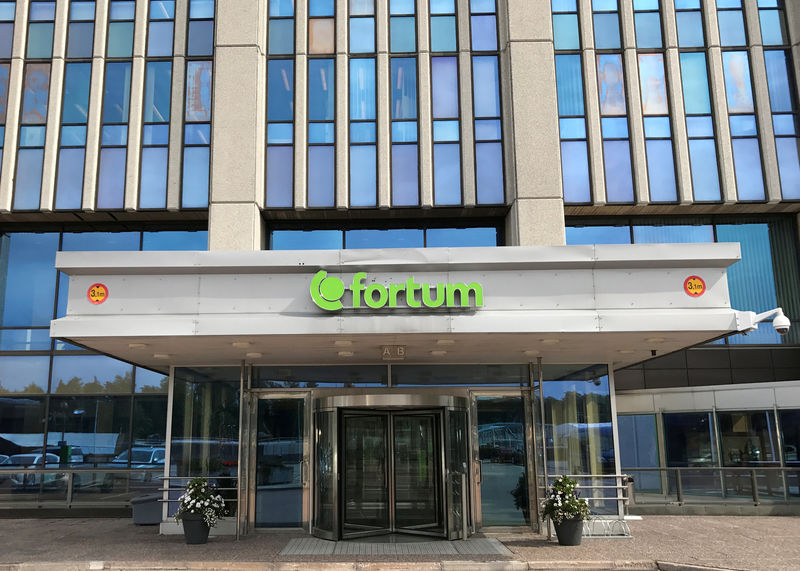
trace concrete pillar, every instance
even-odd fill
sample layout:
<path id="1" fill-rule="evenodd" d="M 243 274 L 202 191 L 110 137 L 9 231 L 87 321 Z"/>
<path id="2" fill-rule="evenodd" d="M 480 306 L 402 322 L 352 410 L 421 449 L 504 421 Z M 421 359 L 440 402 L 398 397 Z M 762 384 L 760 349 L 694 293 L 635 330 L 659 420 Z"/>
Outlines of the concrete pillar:
<path id="1" fill-rule="evenodd" d="M 549 0 L 509 0 L 504 20 L 507 35 L 501 45 L 501 58 L 511 73 L 503 76 L 503 91 L 512 95 L 503 110 L 513 130 L 505 129 L 505 152 L 514 154 L 510 155 L 511 166 L 506 173 L 507 199 L 511 207 L 507 222 L 507 245 L 559 245 L 565 242 L 557 99 L 555 83 L 555 63 L 550 4 Z M 510 80 L 513 76 L 513 91 Z"/>
<path id="2" fill-rule="evenodd" d="M 266 2 L 262 0 L 244 2 L 217 2 L 213 108 L 212 115 L 213 164 L 209 208 L 209 250 L 260 250 L 264 242 L 264 226 L 260 210 L 264 200 L 265 169 L 264 165 L 265 127 L 265 80 Z M 305 33 L 297 40 L 305 42 Z M 298 62 L 298 75 L 302 71 Z"/>

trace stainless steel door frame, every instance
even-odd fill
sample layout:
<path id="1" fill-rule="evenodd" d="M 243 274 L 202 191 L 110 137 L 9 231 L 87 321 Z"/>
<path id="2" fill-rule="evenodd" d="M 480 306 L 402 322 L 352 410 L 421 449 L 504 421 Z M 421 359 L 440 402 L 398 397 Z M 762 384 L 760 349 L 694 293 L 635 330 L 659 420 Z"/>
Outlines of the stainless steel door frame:
<path id="1" fill-rule="evenodd" d="M 310 404 L 311 390 L 279 390 L 257 389 L 248 391 L 246 400 L 247 404 L 247 410 L 245 415 L 247 442 L 247 450 L 245 471 L 246 477 L 246 523 L 248 531 L 257 529 L 255 525 L 256 509 L 256 484 L 257 452 L 258 446 L 257 437 L 258 409 L 260 400 L 269 400 L 303 399 L 303 457 L 301 467 L 302 501 L 302 526 L 298 528 L 261 528 L 265 531 L 301 529 L 310 532 L 312 479 L 310 475 L 310 471 L 312 456 L 311 437 L 312 423 L 312 412 Z"/>

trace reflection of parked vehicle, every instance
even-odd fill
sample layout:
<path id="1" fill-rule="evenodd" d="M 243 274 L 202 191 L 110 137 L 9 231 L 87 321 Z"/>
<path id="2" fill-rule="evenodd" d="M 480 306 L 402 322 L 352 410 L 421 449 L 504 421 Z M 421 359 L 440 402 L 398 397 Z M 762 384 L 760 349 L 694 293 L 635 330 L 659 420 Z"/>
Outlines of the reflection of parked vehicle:
<path id="1" fill-rule="evenodd" d="M 521 423 L 495 423 L 479 426 L 478 430 L 480 459 L 495 462 L 522 464 L 525 458 L 524 449 L 524 441 Z"/>
<path id="2" fill-rule="evenodd" d="M 165 460 L 165 447 L 133 447 L 130 451 L 130 455 L 127 450 L 118 455 L 112 460 L 112 464 L 120 466 L 117 467 L 127 467 L 130 458 L 130 469 L 142 470 L 163 467 Z M 130 474 L 130 480 L 139 480 L 150 481 L 152 477 L 152 473 L 148 472 L 145 473 L 139 472 Z"/>
<path id="3" fill-rule="evenodd" d="M 60 461 L 64 460 L 67 461 L 62 463 L 78 464 L 84 462 L 84 454 L 81 448 L 77 446 L 47 446 L 46 452 L 58 456 Z M 64 456 L 62 456 L 62 449 L 66 449 Z"/>
<path id="4" fill-rule="evenodd" d="M 19 473 L 10 475 L 12 490 L 19 491 L 38 489 L 40 485 L 46 489 L 56 489 L 65 487 L 67 482 L 66 475 L 62 473 L 37 474 L 33 473 Z M 26 469 L 39 469 L 58 468 L 60 464 L 58 455 L 49 453 L 45 455 L 39 454 L 14 454 L 6 460 L 4 467 L 10 467 Z"/>

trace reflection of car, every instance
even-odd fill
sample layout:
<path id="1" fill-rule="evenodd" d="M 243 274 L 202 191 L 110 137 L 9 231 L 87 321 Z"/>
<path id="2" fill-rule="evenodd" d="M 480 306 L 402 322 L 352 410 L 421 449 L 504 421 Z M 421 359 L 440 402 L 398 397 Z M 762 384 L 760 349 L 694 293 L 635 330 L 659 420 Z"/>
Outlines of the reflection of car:
<path id="1" fill-rule="evenodd" d="M 66 475 L 62 473 L 37 474 L 33 473 L 18 473 L 10 475 L 12 490 L 21 491 L 32 489 L 38 489 L 40 485 L 47 489 L 56 489 L 65 487 L 67 480 Z M 38 469 L 59 468 L 59 456 L 48 453 L 46 455 L 38 454 L 16 454 L 9 457 L 3 465 L 7 468 Z"/>
<path id="2" fill-rule="evenodd" d="M 480 460 L 505 463 L 522 464 L 525 458 L 524 447 L 524 441 L 521 423 L 496 423 L 478 426 Z"/>
<path id="3" fill-rule="evenodd" d="M 67 463 L 75 464 L 84 463 L 84 454 L 81 448 L 77 446 L 64 446 L 68 450 L 65 454 Z M 62 458 L 62 446 L 47 446 L 46 452 L 53 454 L 59 457 L 60 461 Z"/>
<path id="4" fill-rule="evenodd" d="M 143 470 L 163 467 L 165 460 L 165 447 L 133 447 L 130 451 L 130 455 L 127 450 L 118 455 L 112 460 L 112 464 L 121 467 L 127 467 L 129 460 L 131 469 Z M 152 473 L 149 472 L 145 473 L 139 472 L 130 474 L 130 480 L 142 480 L 149 481 L 152 477 Z"/>

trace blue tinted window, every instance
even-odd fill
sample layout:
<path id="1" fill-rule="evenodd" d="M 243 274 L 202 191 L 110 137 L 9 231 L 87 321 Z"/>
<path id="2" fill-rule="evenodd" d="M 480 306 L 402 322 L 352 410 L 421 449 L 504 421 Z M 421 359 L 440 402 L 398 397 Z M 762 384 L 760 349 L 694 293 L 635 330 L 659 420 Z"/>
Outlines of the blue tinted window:
<path id="1" fill-rule="evenodd" d="M 72 1 L 70 4 L 69 16 L 70 20 L 75 21 L 84 20 L 82 21 L 90 20 L 94 20 L 95 16 L 95 1 Z"/>
<path id="2" fill-rule="evenodd" d="M 375 60 L 371 58 L 355 58 L 350 60 L 350 119 L 355 120 L 374 120 L 376 116 Z"/>
<path id="3" fill-rule="evenodd" d="M 109 18 L 112 20 L 133 20 L 135 16 L 135 1 L 122 1 L 112 0 L 109 7 Z"/>
<path id="4" fill-rule="evenodd" d="M 500 117 L 500 110 L 499 79 L 498 60 L 497 56 L 473 56 L 473 85 L 474 111 L 475 117 Z"/>
<path id="5" fill-rule="evenodd" d="M 41 58 L 50 58 L 52 55 L 54 23 L 49 22 L 29 23 L 27 50 L 27 57 L 32 59 Z"/>
<path id="6" fill-rule="evenodd" d="M 707 114 L 711 112 L 706 61 L 705 53 L 681 53 L 680 58 L 682 82 L 686 114 Z"/>
<path id="7" fill-rule="evenodd" d="M 293 141 L 293 125 L 284 123 L 268 124 L 268 132 L 267 139 L 269 144 L 291 144 Z"/>
<path id="8" fill-rule="evenodd" d="M 212 65 L 212 61 L 188 61 L 186 67 L 186 105 L 185 120 L 197 122 L 209 122 L 211 118 Z"/>
<path id="9" fill-rule="evenodd" d="M 94 22 L 74 22 L 69 24 L 69 37 L 67 53 L 67 58 L 88 58 L 92 56 L 93 44 L 94 26 Z"/>
<path id="10" fill-rule="evenodd" d="M 390 14 L 394 15 L 403 14 L 414 14 L 414 8 L 415 0 L 389 0 L 389 4 Z"/>
<path id="11" fill-rule="evenodd" d="M 609 202 L 633 202 L 634 196 L 631 169 L 630 144 L 626 139 L 621 141 L 604 141 L 603 145 L 606 177 L 607 195 Z"/>
<path id="12" fill-rule="evenodd" d="M 374 0 L 349 0 L 349 11 L 350 15 L 374 15 Z M 431 12 L 434 13 L 434 8 L 433 4 L 438 0 L 434 0 L 431 8 Z"/>
<path id="13" fill-rule="evenodd" d="M 418 183 L 418 150 L 417 145 L 401 144 L 394 144 L 392 148 L 392 161 L 391 165 L 392 177 L 392 204 L 396 206 L 415 206 L 419 204 Z"/>
<path id="14" fill-rule="evenodd" d="M 291 207 L 293 203 L 293 147 L 270 146 L 267 151 L 267 181 L 266 185 L 267 191 L 267 207 Z"/>
<path id="15" fill-rule="evenodd" d="M 738 199 L 743 201 L 758 200 L 764 200 L 764 187 L 759 144 L 757 139 L 753 138 L 745 139 L 732 139 L 738 196 Z"/>
<path id="16" fill-rule="evenodd" d="M 57 233 L 38 234 L 32 233 L 16 233 L 0 237 L 0 266 L 7 268 L 5 281 L 0 288 L 3 309 L 2 318 L 2 326 L 10 327 L 49 326 L 53 311 L 53 301 L 55 294 L 56 271 L 54 266 L 59 237 Z"/>
<path id="17" fill-rule="evenodd" d="M 612 115 L 627 115 L 623 67 L 621 55 L 613 54 L 602 54 L 597 56 L 597 64 L 599 87 L 601 114 L 605 116 Z"/>
<path id="18" fill-rule="evenodd" d="M 128 58 L 132 56 L 132 52 L 134 25 L 134 22 L 110 22 L 108 28 L 108 36 L 107 57 L 115 57 Z"/>
<path id="19" fill-rule="evenodd" d="M 498 245 L 498 238 L 496 228 L 430 228 L 426 230 L 426 247 L 474 247 L 489 246 L 493 247 Z"/>
<path id="20" fill-rule="evenodd" d="M 147 62 L 144 104 L 144 122 L 150 123 L 155 122 L 168 122 L 170 117 L 171 86 L 172 74 L 172 62 Z"/>
<path id="21" fill-rule="evenodd" d="M 207 231 L 159 231 L 155 232 L 143 232 L 142 237 L 142 251 L 200 251 L 207 250 L 207 239 L 208 235 Z"/>
<path id="22" fill-rule="evenodd" d="M 656 202 L 672 202 L 677 201 L 674 160 L 671 140 L 647 140 L 646 145 L 648 176 L 650 191 L 650 200 Z"/>
<path id="23" fill-rule="evenodd" d="M 438 52 L 457 51 L 456 32 L 456 25 L 455 16 L 432 16 L 430 19 L 431 32 L 431 51 Z"/>
<path id="24" fill-rule="evenodd" d="M 373 18 L 350 18 L 350 49 L 351 53 L 367 53 L 375 51 L 375 26 Z"/>
<path id="25" fill-rule="evenodd" d="M 49 91 L 50 69 L 50 64 L 39 63 L 41 64 L 26 64 L 25 69 L 24 88 L 21 123 L 25 124 L 46 124 Z"/>
<path id="26" fill-rule="evenodd" d="M 714 233 L 712 225 L 665 225 L 661 226 L 633 226 L 634 243 L 709 243 L 714 242 Z"/>
<path id="27" fill-rule="evenodd" d="M 459 109 L 458 101 L 459 97 L 457 57 L 432 57 L 431 61 L 432 79 L 432 100 L 434 118 L 457 118 Z"/>
<path id="28" fill-rule="evenodd" d="M 203 55 L 211 55 L 213 52 L 214 28 L 214 21 L 191 21 L 189 25 L 189 32 L 187 50 L 188 48 L 188 55 L 202 56 Z"/>
<path id="29" fill-rule="evenodd" d="M 741 11 L 737 10 L 731 11 L 718 11 L 720 39 L 722 46 L 737 46 L 746 45 L 746 40 L 744 26 L 743 15 Z"/>
<path id="30" fill-rule="evenodd" d="M 561 141 L 562 176 L 564 200 L 569 203 L 586 203 L 591 202 L 590 181 L 589 176 L 587 146 L 586 141 Z"/>
<path id="31" fill-rule="evenodd" d="M 727 272 L 732 308 L 746 308 L 752 311 L 761 312 L 777 307 L 775 284 L 768 224 L 725 225 L 717 225 L 717 242 L 740 242 L 742 259 L 729 267 Z"/>
<path id="32" fill-rule="evenodd" d="M 208 206 L 209 179 L 209 147 L 185 147 L 184 151 L 182 197 L 182 206 L 190 208 L 204 208 Z"/>
<path id="33" fill-rule="evenodd" d="M 415 119 L 417 116 L 417 89 L 416 66 L 416 59 L 412 58 L 391 58 L 391 89 L 392 119 Z"/>
<path id="34" fill-rule="evenodd" d="M 62 148 L 59 153 L 57 182 L 56 187 L 56 209 L 79 209 L 81 205 L 84 166 L 85 148 Z"/>
<path id="35" fill-rule="evenodd" d="M 635 18 L 636 44 L 638 48 L 658 48 L 662 47 L 662 43 L 660 14 L 657 12 L 636 13 Z"/>
<path id="36" fill-rule="evenodd" d="M 269 17 L 290 17 L 294 15 L 294 0 L 269 0 Z"/>
<path id="37" fill-rule="evenodd" d="M 62 123 L 86 123 L 88 119 L 87 113 L 88 109 L 91 72 L 91 63 L 67 63 L 66 67 L 64 87 L 62 118 Z"/>
<path id="38" fill-rule="evenodd" d="M 111 62 L 106 64 L 106 69 L 103 108 L 103 123 L 124 123 L 128 121 L 129 111 L 130 91 L 131 63 L 127 62 Z"/>
<path id="39" fill-rule="evenodd" d="M 748 56 L 746 50 L 736 52 L 723 52 L 723 65 L 728 106 L 729 113 L 753 113 L 753 101 L 750 72 Z"/>
<path id="40" fill-rule="evenodd" d="M 97 355 L 61 355 L 53 357 L 52 385 L 51 392 L 56 393 L 130 393 L 132 389 L 132 365 L 103 356 Z"/>
<path id="41" fill-rule="evenodd" d="M 350 168 L 350 207 L 368 207 L 376 205 L 377 183 L 376 149 L 375 145 L 352 145 L 350 149 L 350 163 L 354 168 Z"/>
<path id="42" fill-rule="evenodd" d="M 171 56 L 173 52 L 173 22 L 169 21 L 156 21 L 150 23 L 149 27 L 147 51 L 147 55 L 151 57 L 167 56 Z"/>
<path id="43" fill-rule="evenodd" d="M 787 52 L 780 50 L 768 50 L 764 52 L 771 106 L 773 112 L 789 112 L 793 111 L 792 98 L 789 77 Z"/>
<path id="44" fill-rule="evenodd" d="M 10 58 L 12 53 L 14 23 L 0 23 L 0 58 L 6 59 Z"/>
<path id="45" fill-rule="evenodd" d="M 143 147 L 141 153 L 141 171 L 139 201 L 140 208 L 166 208 L 166 203 L 168 149 L 165 147 Z"/>
<path id="46" fill-rule="evenodd" d="M 214 18 L 214 0 L 190 0 L 190 18 L 194 19 L 209 18 Z"/>
<path id="47" fill-rule="evenodd" d="M 306 231 L 284 230 L 276 230 L 271 233 L 271 249 L 276 250 L 332 250 L 343 249 L 343 232 L 340 230 L 318 230 Z"/>
<path id="48" fill-rule="evenodd" d="M 376 142 L 376 126 L 374 122 L 370 122 L 368 123 L 352 123 L 350 126 L 350 139 L 351 143 L 372 143 Z"/>
<path id="49" fill-rule="evenodd" d="M 271 60 L 268 64 L 268 121 L 291 121 L 293 118 L 293 100 L 294 80 L 293 76 L 294 66 L 293 61 L 289 60 Z"/>
<path id="50" fill-rule="evenodd" d="M 313 121 L 334 121 L 334 93 L 335 89 L 334 72 L 334 63 L 332 59 L 312 59 L 308 61 L 309 69 L 308 75 L 309 119 Z"/>
<path id="51" fill-rule="evenodd" d="M 554 14 L 553 19 L 554 45 L 556 50 L 567 49 L 580 49 L 580 39 L 579 35 L 577 14 Z"/>
<path id="52" fill-rule="evenodd" d="M 48 356 L 2 356 L 0 360 L 0 393 L 5 396 L 9 394 L 42 393 L 47 392 L 50 361 Z M 17 432 L 16 418 L 6 419 L 6 425 L 14 426 L 14 432 Z M 41 447 L 42 440 L 36 435 L 33 440 Z M 3 398 L 7 402 L 16 402 L 7 398 Z M 19 401 L 29 403 L 28 399 L 22 399 Z M 49 350 L 49 343 L 42 349 Z"/>
<path id="53" fill-rule="evenodd" d="M 716 146 L 713 139 L 689 140 L 690 162 L 695 201 L 717 201 L 721 199 L 720 194 L 719 177 L 716 154 Z"/>
<path id="54" fill-rule="evenodd" d="M 776 143 L 781 183 L 782 195 L 784 199 L 800 199 L 800 149 L 798 146 L 799 139 L 795 137 L 778 137 Z"/>
<path id="55" fill-rule="evenodd" d="M 497 50 L 497 39 L 496 16 L 492 15 L 486 15 L 482 16 L 471 16 L 471 27 L 472 49 L 475 51 L 493 51 Z"/>
<path id="56" fill-rule="evenodd" d="M 308 205 L 314 207 L 330 207 L 334 205 L 334 146 L 310 146 L 308 150 Z"/>
<path id="57" fill-rule="evenodd" d="M 418 229 L 389 229 L 387 230 L 349 230 L 345 232 L 345 244 L 347 249 L 401 248 L 419 248 L 424 247 L 424 235 L 422 230 Z"/>
<path id="58" fill-rule="evenodd" d="M 590 226 L 580 227 L 566 226 L 566 245 L 573 245 L 614 244 L 631 244 L 631 239 L 630 228 L 627 226 Z"/>
<path id="59" fill-rule="evenodd" d="M 66 232 L 63 234 L 61 251 L 135 251 L 139 250 L 139 232 L 82 232 L 74 233 Z"/>
<path id="60" fill-rule="evenodd" d="M 333 0 L 309 0 L 309 12 L 310 16 L 334 16 L 334 4 Z"/>
<path id="61" fill-rule="evenodd" d="M 600 13 L 594 15 L 594 23 L 595 43 L 597 49 L 620 49 L 620 34 L 618 13 Z"/>
<path id="62" fill-rule="evenodd" d="M 413 17 L 392 17 L 390 20 L 390 51 L 395 53 L 412 52 L 416 51 L 416 19 Z"/>
<path id="63" fill-rule="evenodd" d="M 269 25 L 268 49 L 270 54 L 291 54 L 294 50 L 294 20 L 290 19 L 280 19 L 278 20 L 270 20 Z"/>
<path id="64" fill-rule="evenodd" d="M 499 204 L 504 202 L 504 181 L 501 143 L 476 143 L 475 148 L 477 195 L 478 204 Z"/>
<path id="65" fill-rule="evenodd" d="M 97 208 L 105 209 L 118 209 L 123 207 L 126 165 L 126 148 L 102 148 L 100 154 L 100 163 L 98 181 Z"/>
<path id="66" fill-rule="evenodd" d="M 151 0 L 149 8 L 149 16 L 151 20 L 166 20 L 173 19 L 175 15 L 175 0 Z"/>
<path id="67" fill-rule="evenodd" d="M 763 45 L 781 45 L 787 43 L 786 34 L 783 24 L 780 12 L 777 10 L 759 10 L 759 16 Z"/>
<path id="68" fill-rule="evenodd" d="M 18 150 L 17 165 L 17 172 L 15 181 L 13 209 L 18 210 L 35 210 L 39 208 L 42 177 L 43 149 L 22 149 Z"/>
<path id="69" fill-rule="evenodd" d="M 434 144 L 434 204 L 439 205 L 452 205 L 461 204 L 461 179 L 460 156 L 460 144 Z"/>
<path id="70" fill-rule="evenodd" d="M 705 43 L 704 37 L 702 17 L 701 12 L 677 12 L 676 16 L 678 32 L 678 41 L 680 47 L 703 47 Z"/>
<path id="71" fill-rule="evenodd" d="M 577 54 L 571 55 L 555 55 L 558 102 L 559 115 L 564 116 L 579 116 L 584 114 L 583 84 L 581 66 L 581 56 Z"/>

